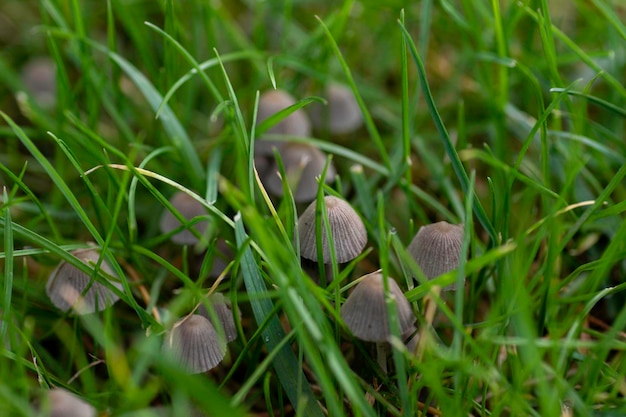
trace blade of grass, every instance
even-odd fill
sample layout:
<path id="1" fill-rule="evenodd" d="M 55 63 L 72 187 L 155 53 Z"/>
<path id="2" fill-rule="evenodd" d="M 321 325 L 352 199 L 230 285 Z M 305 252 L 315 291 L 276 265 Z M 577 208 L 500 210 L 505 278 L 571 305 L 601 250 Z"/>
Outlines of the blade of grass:
<path id="1" fill-rule="evenodd" d="M 371 137 L 374 141 L 377 147 L 384 166 L 390 171 L 394 171 L 387 151 L 378 130 L 362 97 L 358 90 L 350 69 L 343 57 L 343 56 L 336 42 L 327 26 L 319 16 L 315 16 L 323 29 L 330 44 L 342 68 L 348 83 L 361 110 L 366 127 Z"/>
<path id="2" fill-rule="evenodd" d="M 278 318 L 274 317 L 268 324 L 264 332 L 263 340 L 270 352 L 276 349 L 280 349 L 273 362 L 278 378 L 290 401 L 296 410 L 301 404 L 302 396 L 306 399 L 304 406 L 306 411 L 305 415 L 323 417 L 323 413 L 316 400 L 312 390 L 305 377 L 300 375 L 301 369 L 296 357 L 288 345 L 279 346 L 286 337 Z M 267 289 L 258 271 L 251 249 L 245 246 L 248 239 L 243 226 L 241 215 L 237 214 L 234 219 L 235 227 L 235 236 L 239 250 L 244 250 L 241 262 L 242 274 L 249 296 L 266 294 Z M 251 302 L 252 308 L 257 324 L 263 322 L 273 309 L 271 300 L 264 298 L 253 298 Z M 301 392 L 292 383 L 302 380 Z"/>
<path id="3" fill-rule="evenodd" d="M 469 178 L 464 168 L 457 152 L 447 131 L 436 106 L 427 81 L 426 72 L 423 62 L 418 53 L 415 45 L 406 27 L 401 23 L 399 23 L 409 46 L 410 51 L 417 68 L 420 82 L 429 110 L 437 128 L 441 140 L 462 188 L 464 193 L 469 192 Z M 477 196 L 472 199 L 475 214 L 481 224 L 489 235 L 492 243 L 496 244 L 498 241 L 497 233 L 487 216 Z"/>
<path id="4" fill-rule="evenodd" d="M 552 88 L 548 91 L 555 93 L 565 93 L 572 96 L 580 97 L 584 98 L 590 102 L 595 104 L 620 116 L 626 119 L 626 110 L 615 105 L 607 101 L 592 95 L 583 93 L 578 91 L 571 90 L 570 88 Z"/>
<path id="5" fill-rule="evenodd" d="M 11 206 L 7 191 L 5 187 L 2 188 L 4 205 L 3 211 L 4 213 L 4 251 L 5 252 L 3 290 L 4 288 L 3 307 L 0 311 L 1 320 L 0 321 L 0 346 L 4 344 L 7 339 L 7 334 L 8 328 L 11 318 L 11 313 L 12 306 L 11 302 L 13 290 L 14 267 L 13 246 L 13 231 L 11 217 Z"/>

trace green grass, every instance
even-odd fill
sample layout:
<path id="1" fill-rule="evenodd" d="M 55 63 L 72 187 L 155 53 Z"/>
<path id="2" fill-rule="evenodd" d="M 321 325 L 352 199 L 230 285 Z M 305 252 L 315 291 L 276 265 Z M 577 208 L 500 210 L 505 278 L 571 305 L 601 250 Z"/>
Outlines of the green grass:
<path id="1" fill-rule="evenodd" d="M 436 415 L 513 416 L 595 415 L 608 417 L 626 414 L 626 178 L 626 55 L 626 9 L 619 0 L 528 1 L 304 2 L 106 1 L 6 1 L 0 5 L 0 183 L 3 187 L 0 209 L 0 416 L 32 416 L 50 386 L 66 387 L 107 415 L 131 415 L 154 406 L 171 406 L 171 415 L 187 415 L 191 407 L 211 416 L 277 415 L 318 416 Z M 319 190 L 318 195 L 340 195 L 361 214 L 368 233 L 367 250 L 356 260 L 321 271 L 337 278 L 325 288 L 316 285 L 300 265 L 297 218 L 307 205 L 296 203 L 285 184 L 283 199 L 268 195 L 253 168 L 253 148 L 261 138 L 312 144 L 332 156 L 339 178 Z M 389 309 L 392 336 L 388 375 L 379 370 L 371 347 L 349 335 L 338 309 L 359 276 L 378 270 L 398 281 L 415 310 L 420 340 L 416 352 L 409 352 L 400 339 L 395 310 Z M 161 354 L 162 335 L 176 320 L 190 312 L 210 287 L 224 293 L 242 316 L 225 362 L 204 375 L 187 375 Z M 44 293 L 47 276 L 62 259 L 105 283 L 102 275 L 69 253 L 93 241 L 122 280 L 121 300 L 105 312 L 82 317 L 56 310 Z M 321 129 L 311 138 L 268 135 L 266 131 L 289 114 L 324 102 L 324 86 L 332 80 L 351 89 L 365 120 L 359 132 L 337 137 Z M 465 225 L 464 260 L 454 272 L 426 281 L 405 249 L 420 226 L 442 220 Z M 158 230 L 162 210 L 175 211 L 167 198 L 181 189 L 206 206 L 209 237 L 196 247 L 178 247 Z M 43 107 L 26 91 L 19 74 L 28 59 L 45 55 L 56 65 L 56 107 Z M 256 126 L 259 93 L 275 86 L 293 93 L 297 104 Z M 216 258 L 219 237 L 232 249 L 228 272 L 216 281 L 207 276 Z M 465 291 L 440 294 L 438 288 L 465 279 Z"/>

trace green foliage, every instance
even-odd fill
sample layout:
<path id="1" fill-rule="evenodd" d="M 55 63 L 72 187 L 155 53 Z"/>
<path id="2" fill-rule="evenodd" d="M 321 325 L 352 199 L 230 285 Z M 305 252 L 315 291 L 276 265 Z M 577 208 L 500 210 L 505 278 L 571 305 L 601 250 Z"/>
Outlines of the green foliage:
<path id="1" fill-rule="evenodd" d="M 168 415 L 243 415 L 354 416 L 472 415 L 483 416 L 622 415 L 624 411 L 626 360 L 626 180 L 626 54 L 626 8 L 617 0 L 433 1 L 254 2 L 29 0 L 0 3 L 0 232 L 0 415 L 32 416 L 47 405 L 46 390 L 57 385 L 75 393 L 105 415 L 154 415 L 154 407 L 169 406 Z M 288 162 L 279 150 L 268 156 L 283 179 L 281 198 L 270 194 L 255 151 L 262 141 L 311 145 L 328 155 L 317 196 L 318 232 L 331 230 L 323 195 L 342 196 L 360 213 L 370 240 L 365 251 L 350 263 L 308 266 L 299 258 L 298 216 L 308 204 L 295 201 Z M 339 310 L 358 277 L 378 269 L 399 282 L 416 314 L 418 343 L 409 349 L 401 336 L 393 296 L 385 295 L 390 329 L 388 373 L 379 366 L 371 346 L 352 337 Z M 224 362 L 204 375 L 188 375 L 162 351 L 163 337 L 177 320 L 196 310 L 208 292 L 221 291 L 231 303 L 237 333 Z M 121 301 L 103 312 L 82 316 L 56 309 L 46 295 L 46 277 L 63 260 L 118 294 Z M 464 224 L 463 256 L 458 268 L 428 281 L 406 249 L 420 226 L 442 220 Z M 290 115 L 328 105 L 327 85 L 343 84 L 354 97 L 364 125 L 353 133 L 333 134 L 327 126 L 316 126 L 311 138 L 267 132 Z M 23 71 L 35 57 L 45 57 L 52 72 L 53 105 L 40 97 Z M 296 103 L 257 123 L 260 92 L 273 88 L 287 90 Z M 82 263 L 71 252 L 94 244 L 119 278 L 123 289 L 111 285 L 99 265 Z M 176 190 L 187 194 L 207 212 L 190 220 L 169 199 Z M 182 229 L 194 230 L 196 245 L 178 246 L 169 240 Z M 169 233 L 160 231 L 161 214 L 168 210 L 182 225 Z M 442 287 L 465 282 L 465 290 L 441 293 Z M 319 276 L 336 278 L 325 287 L 315 283 Z M 338 176 L 324 184 L 332 165 Z"/>

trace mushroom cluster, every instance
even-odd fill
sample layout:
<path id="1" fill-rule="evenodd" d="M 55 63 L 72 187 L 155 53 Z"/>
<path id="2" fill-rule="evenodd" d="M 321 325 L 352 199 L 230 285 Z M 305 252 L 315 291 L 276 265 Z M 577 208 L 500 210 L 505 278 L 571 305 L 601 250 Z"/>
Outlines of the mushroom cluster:
<path id="1" fill-rule="evenodd" d="M 327 159 L 327 155 L 316 147 L 306 143 L 298 142 L 272 140 L 261 138 L 255 145 L 254 158 L 256 168 L 265 187 L 269 192 L 278 197 L 283 196 L 283 180 L 287 183 L 293 191 L 294 201 L 299 202 L 309 202 L 314 199 L 317 193 L 318 185 L 317 179 L 323 172 Z M 307 115 L 302 109 L 297 109 L 267 131 L 266 134 L 277 134 L 296 137 L 310 137 L 312 132 L 311 123 Z M 282 90 L 271 90 L 262 94 L 259 101 L 257 124 L 259 124 L 274 114 L 290 106 L 296 104 L 296 100 L 288 93 Z M 278 152 L 285 169 L 286 178 L 281 178 L 279 174 L 278 163 L 274 158 L 274 149 Z M 325 183 L 331 183 L 335 177 L 335 167 L 330 163 L 325 179 Z"/>

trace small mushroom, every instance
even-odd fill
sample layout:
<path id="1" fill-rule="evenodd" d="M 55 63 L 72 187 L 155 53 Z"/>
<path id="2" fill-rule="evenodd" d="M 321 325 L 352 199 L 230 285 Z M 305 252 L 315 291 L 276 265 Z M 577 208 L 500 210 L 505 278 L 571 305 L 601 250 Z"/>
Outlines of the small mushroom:
<path id="1" fill-rule="evenodd" d="M 289 184 L 294 180 L 295 184 L 293 195 L 296 202 L 309 202 L 316 198 L 318 188 L 318 183 L 316 179 L 322 174 L 326 163 L 327 156 L 317 148 L 311 145 L 302 143 L 285 143 L 279 150 Z M 282 196 L 283 192 L 281 177 L 278 174 L 278 167 L 275 161 L 274 166 L 270 169 L 265 181 L 268 191 L 277 196 Z M 332 163 L 328 168 L 325 178 L 326 183 L 330 183 L 334 180 L 336 173 Z"/>
<path id="2" fill-rule="evenodd" d="M 62 388 L 53 388 L 47 392 L 48 408 L 44 406 L 44 410 L 49 410 L 48 413 L 43 415 L 47 417 L 95 417 L 97 413 L 94 407 L 77 396 Z"/>
<path id="3" fill-rule="evenodd" d="M 336 261 L 340 263 L 345 263 L 355 258 L 361 253 L 367 242 L 367 232 L 361 219 L 354 209 L 345 201 L 333 196 L 326 196 L 324 199 L 332 241 L 335 249 Z M 307 207 L 299 218 L 298 225 L 301 253 L 302 257 L 314 261 L 318 260 L 316 233 L 316 200 Z M 329 264 L 332 260 L 325 227 L 321 227 L 321 235 L 323 252 L 322 257 L 324 263 Z"/>
<path id="4" fill-rule="evenodd" d="M 327 108 L 317 103 L 312 107 L 311 115 L 314 122 L 317 127 L 328 128 L 329 133 L 340 135 L 347 134 L 355 131 L 362 125 L 363 121 L 361 110 L 354 96 L 352 90 L 340 84 L 332 83 L 327 86 L 326 96 L 328 103 Z"/>
<path id="5" fill-rule="evenodd" d="M 49 276 L 46 286 L 46 292 L 52 303 L 62 311 L 66 311 L 73 307 L 78 314 L 88 314 L 105 309 L 115 303 L 119 298 L 113 291 L 69 263 L 62 261 Z M 86 264 L 93 266 L 99 261 L 100 254 L 95 248 L 75 250 L 72 254 Z M 100 271 L 110 276 L 117 277 L 107 261 L 103 260 L 100 265 Z M 118 281 L 109 280 L 111 284 L 121 290 L 123 285 Z"/>
<path id="6" fill-rule="evenodd" d="M 377 351 L 377 360 L 382 369 L 386 371 L 386 357 L 385 344 L 391 335 L 388 319 L 385 297 L 383 275 L 377 272 L 364 276 L 341 307 L 340 314 L 343 320 L 354 336 L 362 340 L 376 343 Z M 415 316 L 408 301 L 394 279 L 387 277 L 387 284 L 389 293 L 396 301 L 398 321 L 400 326 L 400 334 L 405 335 L 414 329 Z"/>
<path id="7" fill-rule="evenodd" d="M 175 323 L 171 331 L 166 336 L 163 346 L 164 351 L 170 353 L 185 369 L 191 373 L 202 373 L 214 368 L 222 361 L 226 353 L 226 344 L 224 340 L 221 340 L 211 322 L 206 318 L 197 314 L 191 314 L 180 320 Z"/>
<path id="8" fill-rule="evenodd" d="M 182 191 L 178 191 L 170 198 L 170 202 L 180 213 L 186 220 L 191 220 L 199 216 L 206 216 L 207 212 L 204 206 L 192 197 Z M 165 210 L 162 215 L 160 221 L 160 230 L 164 233 L 169 233 L 181 226 L 181 222 L 169 211 Z M 176 243 L 182 245 L 193 245 L 198 242 L 198 238 L 188 229 L 184 229 L 172 236 L 171 240 Z M 193 227 L 200 235 L 204 234 L 208 226 L 208 221 L 204 220 L 194 223 Z"/>
<path id="9" fill-rule="evenodd" d="M 257 117 L 257 125 L 276 113 L 296 103 L 296 101 L 290 94 L 283 90 L 278 89 L 265 92 L 260 96 Z M 298 109 L 269 129 L 266 133 L 273 134 L 278 134 L 307 137 L 311 135 L 311 125 L 307 115 L 302 109 Z"/>
<path id="10" fill-rule="evenodd" d="M 431 279 L 457 268 L 460 260 L 461 250 L 464 234 L 464 229 L 462 224 L 454 225 L 444 221 L 439 222 L 421 227 L 416 235 L 411 242 L 407 250 L 414 259 L 426 277 Z M 456 284 L 451 284 L 442 290 L 456 290 Z"/>
<path id="11" fill-rule="evenodd" d="M 38 57 L 31 60 L 22 68 L 21 77 L 22 82 L 25 88 L 32 96 L 37 104 L 44 109 L 51 109 L 55 107 L 57 101 L 56 80 L 56 70 L 54 62 L 50 58 L 44 57 Z"/>
<path id="12" fill-rule="evenodd" d="M 231 342 L 237 338 L 237 330 L 233 315 L 230 301 L 222 294 L 217 292 L 208 296 L 208 301 L 207 301 L 214 310 L 215 314 L 220 326 L 223 328 L 226 339 L 226 342 Z M 216 323 L 213 320 L 205 304 L 203 302 L 198 309 L 198 314 L 210 320 L 212 324 L 216 327 Z"/>

